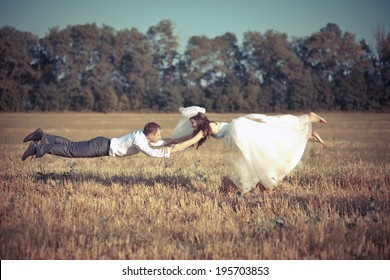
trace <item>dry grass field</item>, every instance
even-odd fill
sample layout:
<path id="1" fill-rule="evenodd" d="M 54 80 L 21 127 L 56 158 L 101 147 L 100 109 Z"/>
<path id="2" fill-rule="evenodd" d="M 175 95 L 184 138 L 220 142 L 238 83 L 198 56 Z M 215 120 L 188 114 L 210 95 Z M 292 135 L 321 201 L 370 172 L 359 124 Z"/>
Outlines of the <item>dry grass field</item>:
<path id="1" fill-rule="evenodd" d="M 289 176 L 274 190 L 262 192 L 259 188 L 243 194 L 228 181 L 229 167 L 224 161 L 227 151 L 222 140 L 210 139 L 197 150 L 192 149 L 176 154 L 170 159 L 156 159 L 140 154 L 125 158 L 67 159 L 48 155 L 40 159 L 22 162 L 20 158 L 28 144 L 22 142 L 24 136 L 39 127 L 52 134 L 58 134 L 76 140 L 84 140 L 101 135 L 108 137 L 121 136 L 142 127 L 147 121 L 156 121 L 163 126 L 163 136 L 167 136 L 179 119 L 179 114 L 80 114 L 73 113 L 27 114 L 0 114 L 0 259 L 7 259 L 177 259 L 184 260 L 213 259 L 272 259 L 276 260 L 305 259 L 390 259 L 390 114 L 362 113 L 333 113 L 323 112 L 330 125 L 316 125 L 317 130 L 330 147 L 325 148 L 313 143 L 305 167 Z M 238 115 L 209 114 L 211 119 L 229 121 Z"/>

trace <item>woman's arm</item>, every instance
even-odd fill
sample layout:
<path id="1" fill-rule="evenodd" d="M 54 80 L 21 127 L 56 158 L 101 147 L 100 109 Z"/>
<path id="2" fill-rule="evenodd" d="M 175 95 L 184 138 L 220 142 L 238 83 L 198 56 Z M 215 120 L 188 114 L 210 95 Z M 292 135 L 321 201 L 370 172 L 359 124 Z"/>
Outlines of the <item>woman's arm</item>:
<path id="1" fill-rule="evenodd" d="M 181 143 L 190 139 L 193 137 L 192 134 L 188 134 L 190 135 L 181 136 L 183 137 L 175 138 L 171 139 L 172 143 L 176 143 L 175 144 Z"/>
<path id="2" fill-rule="evenodd" d="M 174 148 L 171 149 L 171 153 L 173 153 L 181 151 L 193 145 L 198 142 L 198 141 L 204 137 L 203 132 L 201 131 L 199 131 L 195 136 L 188 140 L 178 144 L 172 147 Z"/>
<path id="3" fill-rule="evenodd" d="M 154 143 L 150 143 L 149 145 L 153 147 L 168 146 L 172 145 L 173 144 L 177 144 L 183 142 L 192 138 L 192 134 L 177 138 L 164 138 L 159 140 L 158 142 Z"/>

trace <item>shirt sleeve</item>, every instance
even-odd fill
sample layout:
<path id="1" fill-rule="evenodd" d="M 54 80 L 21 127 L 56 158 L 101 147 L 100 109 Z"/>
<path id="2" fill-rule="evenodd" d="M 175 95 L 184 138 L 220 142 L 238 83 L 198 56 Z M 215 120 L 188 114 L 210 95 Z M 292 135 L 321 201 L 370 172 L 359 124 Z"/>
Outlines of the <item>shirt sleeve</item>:
<path id="1" fill-rule="evenodd" d="M 158 142 L 154 143 L 150 143 L 149 145 L 155 147 L 162 146 L 166 144 L 166 141 L 162 139 L 161 138 Z"/>
<path id="2" fill-rule="evenodd" d="M 171 148 L 167 147 L 160 149 L 155 149 L 151 148 L 147 142 L 146 138 L 141 136 L 136 138 L 134 143 L 133 144 L 137 146 L 140 150 L 142 152 L 147 155 L 152 157 L 165 158 L 169 158 L 170 156 L 170 152 Z"/>

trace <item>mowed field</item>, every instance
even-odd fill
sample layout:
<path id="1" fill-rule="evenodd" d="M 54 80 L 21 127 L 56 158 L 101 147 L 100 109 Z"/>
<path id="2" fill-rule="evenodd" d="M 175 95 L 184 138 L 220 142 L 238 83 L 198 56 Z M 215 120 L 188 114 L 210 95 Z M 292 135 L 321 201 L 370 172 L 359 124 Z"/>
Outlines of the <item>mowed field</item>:
<path id="1" fill-rule="evenodd" d="M 125 158 L 68 159 L 48 155 L 40 159 L 21 161 L 20 157 L 28 145 L 21 140 L 39 126 L 47 133 L 61 135 L 74 140 L 85 140 L 101 135 L 111 138 L 124 135 L 142 127 L 147 122 L 156 120 L 163 128 L 163 137 L 167 137 L 180 119 L 179 114 L 94 114 L 90 113 L 0 114 L 0 259 L 7 259 L 177 259 L 184 260 L 213 259 L 299 259 L 390 259 L 390 113 L 336 113 L 322 112 L 322 116 L 328 120 L 328 125 L 314 125 L 329 147 L 324 148 L 314 142 L 304 167 L 286 177 L 278 187 L 271 191 L 262 191 L 258 188 L 244 194 L 229 181 L 230 168 L 226 161 L 228 153 L 223 140 L 210 139 L 197 150 L 191 148 L 168 159 L 151 158 L 141 154 Z M 210 119 L 229 121 L 238 115 L 209 114 Z"/>

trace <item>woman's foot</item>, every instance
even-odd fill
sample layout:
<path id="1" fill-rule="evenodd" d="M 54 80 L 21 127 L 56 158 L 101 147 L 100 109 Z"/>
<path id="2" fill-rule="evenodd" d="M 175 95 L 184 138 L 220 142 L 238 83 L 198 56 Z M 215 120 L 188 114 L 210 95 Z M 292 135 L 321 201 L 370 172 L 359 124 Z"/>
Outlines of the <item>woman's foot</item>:
<path id="1" fill-rule="evenodd" d="M 316 122 L 323 123 L 327 124 L 327 121 L 323 118 L 313 112 L 309 113 L 308 115 L 311 122 Z"/>
<path id="2" fill-rule="evenodd" d="M 311 138 L 310 139 L 316 142 L 318 142 L 325 147 L 326 147 L 326 144 L 325 143 L 319 135 L 314 129 L 312 132 Z"/>

